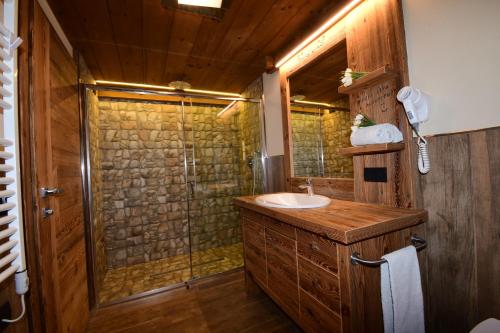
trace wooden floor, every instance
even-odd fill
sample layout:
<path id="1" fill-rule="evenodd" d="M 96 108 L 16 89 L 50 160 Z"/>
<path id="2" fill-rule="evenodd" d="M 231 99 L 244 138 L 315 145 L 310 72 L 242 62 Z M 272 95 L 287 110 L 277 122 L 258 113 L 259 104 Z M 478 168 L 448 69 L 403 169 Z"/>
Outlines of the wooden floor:
<path id="1" fill-rule="evenodd" d="M 152 332 L 171 333 L 195 332 L 199 333 L 208 332 L 233 333 L 238 332 L 256 332 L 263 333 L 270 332 L 297 333 L 301 331 L 264 293 L 249 295 L 245 292 L 244 273 L 240 271 L 196 282 L 189 290 L 179 289 L 120 304 L 99 309 L 92 314 L 89 325 L 88 332 L 136 332 L 147 333 Z"/>

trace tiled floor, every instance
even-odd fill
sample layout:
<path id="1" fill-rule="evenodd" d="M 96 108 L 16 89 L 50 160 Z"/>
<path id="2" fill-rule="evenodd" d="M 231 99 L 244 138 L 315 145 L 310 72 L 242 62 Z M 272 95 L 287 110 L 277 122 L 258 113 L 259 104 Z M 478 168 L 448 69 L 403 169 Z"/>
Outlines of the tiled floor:
<path id="1" fill-rule="evenodd" d="M 108 270 L 105 276 L 103 284 L 100 289 L 99 300 L 101 304 L 121 299 L 136 294 L 152 290 L 187 281 L 191 278 L 191 273 L 189 265 L 189 255 L 182 255 L 136 265 Z M 240 243 L 234 245 L 210 249 L 193 253 L 192 257 L 193 263 L 193 274 L 194 278 L 207 276 L 226 271 L 243 266 L 243 253 L 242 244 Z"/>

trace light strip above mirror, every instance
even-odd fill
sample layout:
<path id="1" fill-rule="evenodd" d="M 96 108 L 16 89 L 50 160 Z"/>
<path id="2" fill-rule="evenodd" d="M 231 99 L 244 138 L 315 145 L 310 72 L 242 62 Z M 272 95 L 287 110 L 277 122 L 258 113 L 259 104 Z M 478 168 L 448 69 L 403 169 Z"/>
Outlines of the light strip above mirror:
<path id="1" fill-rule="evenodd" d="M 301 101 L 297 100 L 296 101 L 292 101 L 292 103 L 302 104 L 309 105 L 323 106 L 328 107 L 333 107 L 335 106 L 327 103 L 326 103 L 310 101 L 300 100 Z"/>
<path id="2" fill-rule="evenodd" d="M 306 38 L 299 44 L 293 49 L 278 61 L 276 63 L 275 67 L 278 68 L 280 67 L 295 55 L 307 46 L 318 37 L 326 31 L 332 26 L 340 20 L 361 3 L 365 0 L 353 0 L 335 14 L 322 25 L 315 31 Z"/>
<path id="3" fill-rule="evenodd" d="M 135 83 L 131 83 L 118 81 L 96 80 L 97 85 L 105 85 L 120 86 L 140 88 L 145 88 L 161 90 L 172 91 L 180 91 L 172 87 L 166 86 L 145 84 Z M 195 89 L 188 88 L 190 89 L 185 89 L 179 90 L 185 92 L 199 94 L 206 94 L 210 95 L 227 97 L 236 98 L 241 98 L 241 94 L 233 93 L 216 91 Z"/>

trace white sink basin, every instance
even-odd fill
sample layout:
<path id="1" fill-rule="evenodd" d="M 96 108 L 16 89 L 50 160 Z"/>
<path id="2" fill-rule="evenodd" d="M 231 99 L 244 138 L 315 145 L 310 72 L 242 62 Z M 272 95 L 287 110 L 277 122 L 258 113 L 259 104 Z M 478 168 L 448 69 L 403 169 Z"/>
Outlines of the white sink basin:
<path id="1" fill-rule="evenodd" d="M 330 198 L 320 195 L 313 195 L 311 196 L 307 194 L 297 193 L 276 193 L 274 194 L 269 194 L 258 196 L 256 199 L 256 203 L 262 206 L 268 207 L 279 208 L 293 208 L 297 209 L 306 208 L 317 208 L 324 207 L 330 204 L 331 200 Z"/>

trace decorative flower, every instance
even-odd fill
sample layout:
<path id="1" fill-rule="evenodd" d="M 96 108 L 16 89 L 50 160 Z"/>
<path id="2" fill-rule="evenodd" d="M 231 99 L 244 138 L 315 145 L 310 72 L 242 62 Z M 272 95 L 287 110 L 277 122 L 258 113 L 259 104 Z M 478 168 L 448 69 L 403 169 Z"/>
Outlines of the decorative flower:
<path id="1" fill-rule="evenodd" d="M 357 114 L 354 119 L 352 128 L 351 129 L 353 132 L 357 130 L 358 128 L 362 127 L 366 127 L 375 125 L 376 123 L 366 116 L 367 115 L 361 114 Z"/>
<path id="2" fill-rule="evenodd" d="M 345 87 L 349 86 L 353 84 L 354 80 L 359 79 L 369 73 L 365 72 L 356 72 L 349 68 L 345 69 L 347 70 L 341 72 L 341 80 L 340 80 Z"/>

